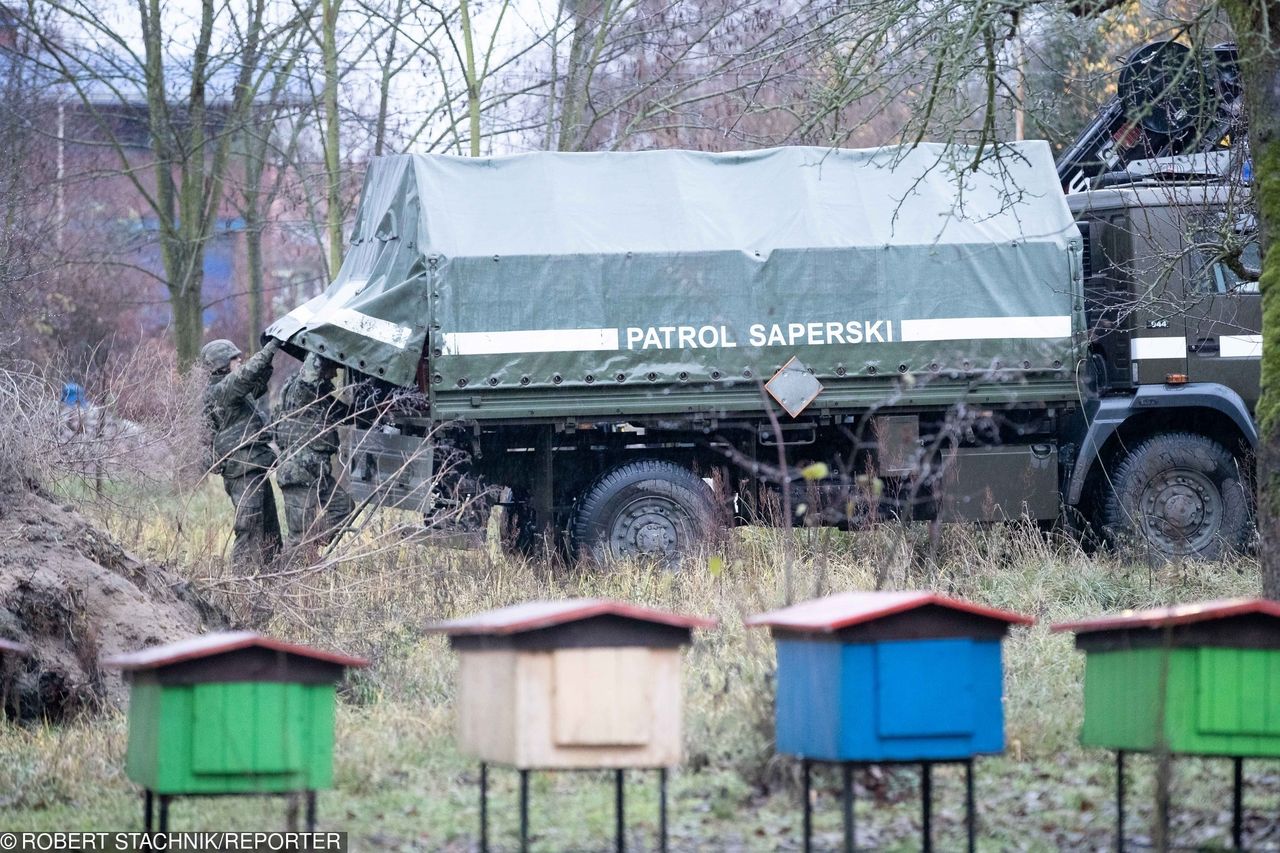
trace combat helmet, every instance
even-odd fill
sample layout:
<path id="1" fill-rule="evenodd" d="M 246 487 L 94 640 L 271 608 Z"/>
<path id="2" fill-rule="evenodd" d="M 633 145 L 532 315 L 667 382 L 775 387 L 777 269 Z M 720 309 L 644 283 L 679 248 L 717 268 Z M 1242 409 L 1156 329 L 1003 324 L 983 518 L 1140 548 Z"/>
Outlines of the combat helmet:
<path id="1" fill-rule="evenodd" d="M 242 351 L 231 341 L 226 339 L 217 339 L 205 344 L 200 353 L 201 359 L 212 372 L 218 372 L 227 370 L 232 360 L 243 355 Z"/>

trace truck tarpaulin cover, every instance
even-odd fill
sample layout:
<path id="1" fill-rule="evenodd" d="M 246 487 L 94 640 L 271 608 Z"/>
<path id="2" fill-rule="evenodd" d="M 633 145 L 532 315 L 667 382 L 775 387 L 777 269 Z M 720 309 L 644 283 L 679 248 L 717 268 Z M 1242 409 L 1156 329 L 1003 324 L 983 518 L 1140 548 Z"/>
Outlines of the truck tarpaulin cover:
<path id="1" fill-rule="evenodd" d="M 662 386 L 767 378 L 795 355 L 832 390 L 903 372 L 973 374 L 993 366 L 1023 369 L 1023 379 L 1073 369 L 1075 334 L 1081 331 L 1078 233 L 1061 192 L 1047 143 L 1006 145 L 981 171 L 962 173 L 973 152 L 933 145 L 860 151 L 797 147 L 728 154 L 669 151 L 625 153 L 538 153 L 486 158 L 407 155 L 374 159 L 369 168 L 351 244 L 338 277 L 324 293 L 277 321 L 267 333 L 398 385 L 413 386 L 425 348 L 434 395 L 527 394 L 539 388 L 643 391 L 652 395 Z"/>

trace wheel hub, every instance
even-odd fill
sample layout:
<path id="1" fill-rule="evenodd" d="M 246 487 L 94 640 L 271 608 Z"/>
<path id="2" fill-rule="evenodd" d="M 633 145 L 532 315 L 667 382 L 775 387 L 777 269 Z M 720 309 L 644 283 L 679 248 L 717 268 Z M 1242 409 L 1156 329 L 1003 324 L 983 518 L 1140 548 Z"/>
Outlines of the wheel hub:
<path id="1" fill-rule="evenodd" d="M 1144 491 L 1142 501 L 1143 525 L 1151 540 L 1170 553 L 1193 553 L 1208 545 L 1217 533 L 1222 521 L 1223 506 L 1221 497 L 1213 483 L 1202 473 L 1188 469 L 1171 469 L 1160 474 L 1150 481 Z"/>
<path id="2" fill-rule="evenodd" d="M 635 501 L 616 517 L 610 533 L 610 540 L 614 553 L 620 556 L 639 555 L 669 556 L 678 552 L 682 526 L 687 525 L 687 514 L 675 503 L 656 496 L 647 496 Z"/>

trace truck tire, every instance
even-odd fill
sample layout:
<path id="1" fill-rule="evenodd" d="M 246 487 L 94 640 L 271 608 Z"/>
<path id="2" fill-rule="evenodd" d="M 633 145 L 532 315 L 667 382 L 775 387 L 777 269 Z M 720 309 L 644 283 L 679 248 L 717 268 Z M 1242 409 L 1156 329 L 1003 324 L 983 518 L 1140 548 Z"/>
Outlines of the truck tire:
<path id="1" fill-rule="evenodd" d="M 1114 474 L 1103 507 L 1103 522 L 1109 539 L 1122 544 L 1126 542 L 1143 547 L 1150 556 L 1162 561 L 1183 558 L 1215 560 L 1244 549 L 1252 527 L 1251 502 L 1247 484 L 1242 481 L 1235 460 L 1224 446 L 1205 436 L 1189 433 L 1170 433 L 1145 439 L 1124 457 Z"/>
<path id="2" fill-rule="evenodd" d="M 711 534 L 717 518 L 715 501 L 711 489 L 690 470 L 668 461 L 648 459 L 626 463 L 605 473 L 588 488 L 573 515 L 572 540 L 576 556 L 601 560 L 649 555 L 671 564 Z"/>

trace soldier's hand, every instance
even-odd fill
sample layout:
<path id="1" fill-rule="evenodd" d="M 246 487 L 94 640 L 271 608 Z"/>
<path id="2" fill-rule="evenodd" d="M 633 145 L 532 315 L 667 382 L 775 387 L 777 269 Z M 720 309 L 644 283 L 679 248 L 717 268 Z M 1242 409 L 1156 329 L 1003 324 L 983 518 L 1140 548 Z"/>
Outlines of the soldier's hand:
<path id="1" fill-rule="evenodd" d="M 262 351 L 272 355 L 279 351 L 281 347 L 281 343 L 278 339 L 272 338 L 263 346 Z"/>

